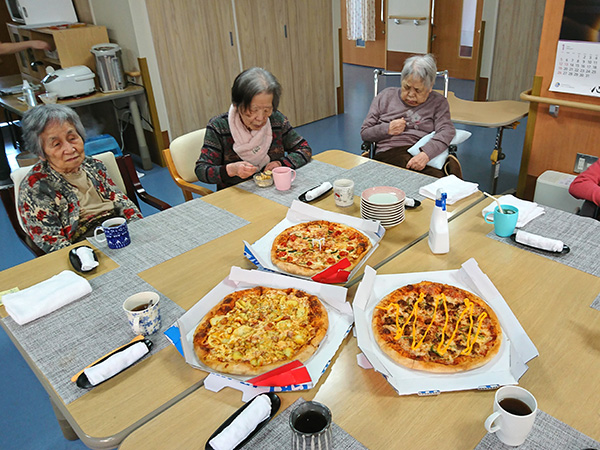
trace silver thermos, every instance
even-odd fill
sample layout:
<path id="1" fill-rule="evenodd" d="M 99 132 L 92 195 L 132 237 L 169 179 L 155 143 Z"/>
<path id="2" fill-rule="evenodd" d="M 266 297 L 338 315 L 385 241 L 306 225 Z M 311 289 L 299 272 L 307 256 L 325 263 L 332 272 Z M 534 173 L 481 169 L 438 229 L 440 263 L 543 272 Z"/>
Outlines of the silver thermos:
<path id="1" fill-rule="evenodd" d="M 90 51 L 95 55 L 96 66 L 96 70 L 98 77 L 101 91 L 106 92 L 119 91 L 125 89 L 127 82 L 124 73 L 121 58 L 121 47 L 116 44 L 106 43 L 104 44 L 98 44 L 93 46 Z"/>

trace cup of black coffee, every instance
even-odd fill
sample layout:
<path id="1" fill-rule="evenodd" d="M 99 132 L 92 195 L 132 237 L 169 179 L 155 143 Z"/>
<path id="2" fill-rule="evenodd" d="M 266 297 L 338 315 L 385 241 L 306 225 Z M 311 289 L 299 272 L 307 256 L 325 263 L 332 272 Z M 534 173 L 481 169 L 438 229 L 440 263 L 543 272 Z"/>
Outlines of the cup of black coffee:
<path id="1" fill-rule="evenodd" d="M 328 450 L 333 449 L 332 440 L 332 420 L 331 411 L 324 405 L 318 402 L 308 401 L 299 405 L 291 412 L 289 421 L 292 432 L 292 444 L 291 448 L 294 450 Z"/>
<path id="2" fill-rule="evenodd" d="M 511 446 L 517 446 L 523 444 L 531 430 L 534 423 L 537 410 L 537 402 L 534 396 L 526 390 L 517 386 L 506 386 L 499 389 L 496 393 L 493 407 L 494 411 L 485 421 L 485 427 L 489 433 L 495 433 L 499 440 L 504 443 Z"/>

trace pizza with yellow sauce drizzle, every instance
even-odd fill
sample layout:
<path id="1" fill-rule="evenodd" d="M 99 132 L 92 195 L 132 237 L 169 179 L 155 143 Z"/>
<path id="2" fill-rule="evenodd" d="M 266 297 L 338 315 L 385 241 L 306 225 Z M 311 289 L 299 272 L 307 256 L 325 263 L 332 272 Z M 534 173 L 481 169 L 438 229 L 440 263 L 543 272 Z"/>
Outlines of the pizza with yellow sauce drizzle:
<path id="1" fill-rule="evenodd" d="M 258 375 L 295 360 L 305 362 L 316 352 L 328 329 L 328 313 L 318 297 L 294 288 L 280 289 L 259 286 L 253 288 L 232 292 L 206 314 L 196 328 L 193 339 L 194 349 L 200 361 L 210 368 L 223 373 L 241 375 Z"/>
<path id="2" fill-rule="evenodd" d="M 452 373 L 470 370 L 484 365 L 493 359 L 500 349 L 502 338 L 502 330 L 498 319 L 493 310 L 482 299 L 467 291 L 453 286 L 434 282 L 424 281 L 399 288 L 385 296 L 375 308 L 372 320 L 372 325 L 375 339 L 379 346 L 392 360 L 408 368 L 438 373 Z"/>

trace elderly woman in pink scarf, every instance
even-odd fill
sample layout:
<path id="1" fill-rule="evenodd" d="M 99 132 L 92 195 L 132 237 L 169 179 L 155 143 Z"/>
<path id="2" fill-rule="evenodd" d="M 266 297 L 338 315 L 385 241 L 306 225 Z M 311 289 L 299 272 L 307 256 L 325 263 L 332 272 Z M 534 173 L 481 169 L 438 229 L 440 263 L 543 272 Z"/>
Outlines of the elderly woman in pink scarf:
<path id="1" fill-rule="evenodd" d="M 256 67 L 245 70 L 237 76 L 232 87 L 232 103 L 228 112 L 212 118 L 207 125 L 204 144 L 195 167 L 195 173 L 200 181 L 211 184 L 216 184 L 218 189 L 234 185 L 250 177 L 258 171 L 269 170 L 279 166 L 287 166 L 295 169 L 304 165 L 311 160 L 312 151 L 307 142 L 294 130 L 285 116 L 277 110 L 281 93 L 281 86 L 274 76 L 265 69 Z"/>

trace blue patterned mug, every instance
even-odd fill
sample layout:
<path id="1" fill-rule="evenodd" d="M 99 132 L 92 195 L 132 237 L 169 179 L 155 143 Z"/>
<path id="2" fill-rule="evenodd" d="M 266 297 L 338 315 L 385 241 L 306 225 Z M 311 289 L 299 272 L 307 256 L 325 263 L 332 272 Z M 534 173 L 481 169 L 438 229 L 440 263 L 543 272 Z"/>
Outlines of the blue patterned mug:
<path id="1" fill-rule="evenodd" d="M 106 242 L 109 248 L 114 249 L 119 249 L 127 246 L 131 242 L 126 220 L 126 219 L 119 217 L 105 220 L 101 226 L 96 228 L 94 232 L 94 238 L 98 243 L 102 243 Z M 103 236 L 99 235 L 99 233 L 103 233 Z"/>
<path id="2" fill-rule="evenodd" d="M 145 336 L 151 335 L 159 330 L 161 325 L 161 319 L 159 302 L 160 298 L 158 294 L 154 292 L 147 291 L 135 294 L 127 298 L 123 304 L 123 308 L 126 312 L 128 321 L 134 332 L 137 335 L 141 334 Z"/>

